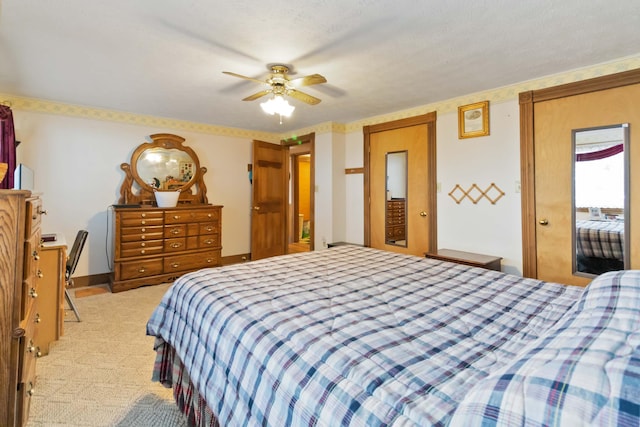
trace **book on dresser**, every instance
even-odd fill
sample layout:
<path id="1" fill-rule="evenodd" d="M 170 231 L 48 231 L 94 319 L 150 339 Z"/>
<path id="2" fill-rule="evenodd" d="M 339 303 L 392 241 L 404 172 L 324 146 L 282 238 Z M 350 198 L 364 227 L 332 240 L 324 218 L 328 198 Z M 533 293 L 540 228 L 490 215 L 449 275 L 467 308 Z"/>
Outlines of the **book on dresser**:
<path id="1" fill-rule="evenodd" d="M 117 292 L 153 284 L 158 284 L 173 281 L 182 274 L 202 268 L 219 266 L 221 261 L 222 206 L 205 204 L 181 205 L 170 208 L 147 207 L 133 208 L 114 208 L 114 269 L 111 282 L 111 292 Z"/>
<path id="2" fill-rule="evenodd" d="M 23 426 L 27 421 L 31 398 L 36 389 L 36 361 L 42 354 L 36 342 L 37 332 L 41 319 L 38 306 L 38 296 L 40 280 L 42 276 L 39 263 L 40 255 L 41 217 L 44 213 L 40 198 L 25 190 L 0 190 L 0 426 Z"/>

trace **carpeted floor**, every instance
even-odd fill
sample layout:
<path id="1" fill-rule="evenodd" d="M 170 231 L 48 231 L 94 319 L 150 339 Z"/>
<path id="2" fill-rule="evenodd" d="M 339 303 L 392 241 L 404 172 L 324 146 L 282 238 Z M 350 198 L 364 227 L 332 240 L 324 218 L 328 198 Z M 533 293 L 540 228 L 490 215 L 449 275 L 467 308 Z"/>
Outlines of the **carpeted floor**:
<path id="1" fill-rule="evenodd" d="M 153 338 L 145 335 L 146 322 L 170 284 L 162 284 L 114 294 L 100 293 L 75 299 L 83 322 L 76 322 L 73 313 L 68 313 L 64 328 L 64 337 L 51 345 L 50 354 L 37 361 L 37 380 L 27 426 L 187 426 L 174 402 L 171 391 L 150 380 L 154 363 Z"/>

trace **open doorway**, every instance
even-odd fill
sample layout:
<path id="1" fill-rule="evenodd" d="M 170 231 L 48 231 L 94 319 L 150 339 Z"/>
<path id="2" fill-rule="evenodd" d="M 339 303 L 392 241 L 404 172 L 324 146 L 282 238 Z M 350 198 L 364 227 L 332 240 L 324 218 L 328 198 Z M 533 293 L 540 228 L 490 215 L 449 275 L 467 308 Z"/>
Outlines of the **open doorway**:
<path id="1" fill-rule="evenodd" d="M 297 138 L 292 141 L 283 141 L 284 145 L 288 146 L 289 188 L 289 205 L 287 231 L 288 253 L 306 252 L 314 249 L 313 243 L 314 215 L 314 169 L 313 152 L 314 133 Z"/>

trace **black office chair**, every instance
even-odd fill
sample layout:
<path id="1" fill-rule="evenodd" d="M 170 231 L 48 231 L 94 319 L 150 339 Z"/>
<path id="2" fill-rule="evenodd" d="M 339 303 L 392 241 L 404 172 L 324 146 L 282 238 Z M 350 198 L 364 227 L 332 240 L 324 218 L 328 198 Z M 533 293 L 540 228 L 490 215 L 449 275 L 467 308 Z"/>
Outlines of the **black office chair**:
<path id="1" fill-rule="evenodd" d="M 73 286 L 73 280 L 71 276 L 74 272 L 78 263 L 80 256 L 88 235 L 88 231 L 84 230 L 80 230 L 77 234 L 71 250 L 69 253 L 66 265 L 65 279 L 66 283 L 65 292 L 65 297 L 69 305 L 73 311 L 79 323 L 81 320 L 77 308 L 71 298 L 67 288 Z"/>

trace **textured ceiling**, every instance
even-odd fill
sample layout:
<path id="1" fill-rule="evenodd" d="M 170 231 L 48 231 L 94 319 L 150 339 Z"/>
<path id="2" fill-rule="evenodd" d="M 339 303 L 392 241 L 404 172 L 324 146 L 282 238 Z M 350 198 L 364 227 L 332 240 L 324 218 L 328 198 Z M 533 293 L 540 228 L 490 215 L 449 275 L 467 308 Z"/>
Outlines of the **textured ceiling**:
<path id="1" fill-rule="evenodd" d="M 640 0 L 479 0 L 275 0 L 267 1 L 245 0 L 223 1 L 199 0 L 0 0 L 0 93 L 216 125 L 273 132 L 282 132 L 328 121 L 344 123 L 414 107 L 608 61 L 640 53 Z M 277 117 L 264 115 L 258 104 L 267 98 L 244 103 L 241 99 L 263 89 L 258 83 L 225 75 L 224 70 L 259 79 L 266 78 L 271 63 L 283 63 L 292 66 L 296 77 L 317 73 L 327 77 L 328 83 L 303 89 L 323 101 L 314 107 L 290 99 L 297 109 L 281 126 Z"/>

